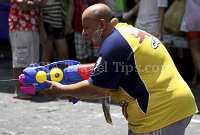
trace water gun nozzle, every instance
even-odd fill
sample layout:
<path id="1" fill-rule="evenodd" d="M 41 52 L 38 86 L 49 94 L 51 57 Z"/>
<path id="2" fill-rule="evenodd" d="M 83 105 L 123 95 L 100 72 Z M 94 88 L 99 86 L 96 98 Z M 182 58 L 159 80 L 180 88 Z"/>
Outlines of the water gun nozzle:
<path id="1" fill-rule="evenodd" d="M 21 74 L 19 77 L 19 82 L 21 83 L 25 83 L 25 78 L 24 74 Z"/>

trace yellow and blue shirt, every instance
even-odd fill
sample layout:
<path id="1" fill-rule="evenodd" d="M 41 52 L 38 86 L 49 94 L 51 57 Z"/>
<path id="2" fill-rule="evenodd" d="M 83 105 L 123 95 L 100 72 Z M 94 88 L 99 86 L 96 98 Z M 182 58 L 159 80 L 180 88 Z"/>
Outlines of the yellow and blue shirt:
<path id="1" fill-rule="evenodd" d="M 99 57 L 95 65 L 94 70 L 91 76 L 88 80 L 90 84 L 101 87 L 108 88 L 107 93 L 111 96 L 114 101 L 122 107 L 123 114 L 129 123 L 128 126 L 134 133 L 147 133 L 164 127 L 194 114 L 198 112 L 194 98 L 194 97 L 190 89 L 177 70 L 169 54 L 161 42 L 157 38 L 142 30 L 135 28 L 132 26 L 125 23 L 119 23 L 113 30 L 111 34 L 103 43 L 99 51 Z"/>

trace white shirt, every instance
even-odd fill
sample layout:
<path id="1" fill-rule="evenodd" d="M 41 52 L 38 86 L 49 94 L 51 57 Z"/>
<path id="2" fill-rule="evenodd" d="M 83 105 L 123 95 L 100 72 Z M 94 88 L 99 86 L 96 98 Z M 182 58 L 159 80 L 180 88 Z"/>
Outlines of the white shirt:
<path id="1" fill-rule="evenodd" d="M 187 32 L 196 31 L 200 31 L 200 0 L 186 0 L 186 6 L 184 16 L 182 22 L 181 28 L 179 28 L 183 31 Z"/>
<path id="2" fill-rule="evenodd" d="M 151 34 L 155 35 L 158 29 L 159 15 L 159 7 L 167 7 L 168 5 L 168 0 L 141 0 L 140 5 L 138 16 L 138 18 L 137 18 L 135 27 L 139 28 L 146 31 Z"/>

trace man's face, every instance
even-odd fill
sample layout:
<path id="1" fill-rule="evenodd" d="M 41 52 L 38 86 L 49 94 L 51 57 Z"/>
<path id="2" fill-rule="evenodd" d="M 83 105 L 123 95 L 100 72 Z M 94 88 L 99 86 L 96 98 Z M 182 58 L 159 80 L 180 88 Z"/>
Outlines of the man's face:
<path id="1" fill-rule="evenodd" d="M 103 33 L 102 29 L 98 29 L 98 25 L 100 25 L 95 21 L 93 20 L 89 17 L 83 17 L 82 21 L 83 27 L 83 29 L 82 34 L 86 36 L 87 38 L 86 42 L 91 46 L 95 48 L 99 48 L 101 46 L 102 42 L 102 31 Z"/>

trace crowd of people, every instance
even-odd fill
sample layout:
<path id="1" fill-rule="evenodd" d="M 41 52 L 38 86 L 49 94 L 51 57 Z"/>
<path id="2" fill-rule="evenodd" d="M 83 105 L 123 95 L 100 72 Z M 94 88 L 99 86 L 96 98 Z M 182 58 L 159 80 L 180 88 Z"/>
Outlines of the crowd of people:
<path id="1" fill-rule="evenodd" d="M 114 101 L 122 107 L 124 117 L 127 119 L 129 128 L 128 135 L 143 135 L 147 133 L 151 135 L 159 133 L 165 135 L 183 135 L 193 115 L 198 112 L 193 95 L 187 84 L 180 75 L 165 47 L 162 45 L 164 16 L 166 9 L 169 5 L 168 0 L 148 0 L 132 1 L 132 7 L 128 9 L 127 0 L 10 0 L 11 8 L 9 19 L 10 42 L 12 47 L 13 61 L 13 72 L 15 80 L 22 73 L 24 68 L 28 67 L 32 63 L 37 63 L 42 62 L 44 65 L 49 63 L 55 51 L 58 60 L 68 60 L 70 57 L 70 53 L 76 54 L 74 59 L 79 60 L 82 64 L 90 62 L 94 59 L 97 60 L 94 68 L 89 79 L 72 85 L 62 85 L 56 82 L 46 81 L 51 87 L 42 92 L 51 99 L 55 99 L 61 96 L 88 98 L 94 97 L 97 98 L 105 97 L 105 95 L 111 96 Z M 199 60 L 200 26 L 197 18 L 200 7 L 200 2 L 197 0 L 192 1 L 186 1 L 186 10 L 181 28 L 181 30 L 185 31 L 190 44 L 193 60 L 195 64 L 196 74 L 194 84 L 198 85 L 198 77 L 200 73 Z M 15 83 L 15 90 L 13 98 L 25 99 L 29 99 L 33 96 L 31 96 L 20 91 L 20 84 L 17 80 Z M 135 14 L 137 18 L 133 26 L 123 22 L 129 22 Z M 39 60 L 40 44 L 42 45 L 42 56 Z M 68 37 L 71 33 L 73 38 Z"/>

